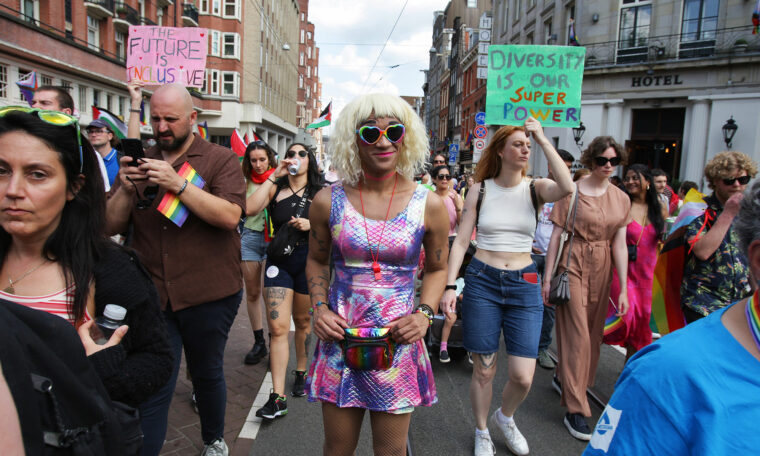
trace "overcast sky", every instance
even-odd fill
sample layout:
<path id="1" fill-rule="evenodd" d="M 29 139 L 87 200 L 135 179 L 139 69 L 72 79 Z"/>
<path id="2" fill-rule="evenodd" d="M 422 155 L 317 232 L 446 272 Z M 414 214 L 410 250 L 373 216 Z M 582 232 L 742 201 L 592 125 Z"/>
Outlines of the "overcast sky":
<path id="1" fill-rule="evenodd" d="M 434 11 L 444 9 L 449 0 L 409 0 L 374 70 L 370 72 L 404 5 L 405 0 L 362 1 L 350 0 L 310 0 L 309 5 L 309 20 L 314 23 L 316 44 L 320 48 L 319 75 L 322 86 L 322 106 L 333 100 L 333 123 L 344 105 L 361 93 L 382 92 L 398 95 L 423 96 L 424 73 L 420 71 L 428 67 Z M 324 132 L 329 134 L 329 128 Z"/>

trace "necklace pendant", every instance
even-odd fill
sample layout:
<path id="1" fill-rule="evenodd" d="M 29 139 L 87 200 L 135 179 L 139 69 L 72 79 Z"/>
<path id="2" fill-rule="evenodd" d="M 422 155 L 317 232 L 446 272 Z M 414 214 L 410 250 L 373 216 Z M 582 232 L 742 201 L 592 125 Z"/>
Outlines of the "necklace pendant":
<path id="1" fill-rule="evenodd" d="M 381 277 L 381 272 L 380 265 L 376 262 L 378 261 L 373 261 L 372 265 L 373 273 L 374 271 L 375 280 L 381 280 L 382 276 Z"/>
<path id="2" fill-rule="evenodd" d="M 10 285 L 4 289 L 2 290 L 6 293 L 11 294 L 15 294 L 15 289 L 12 284 Z"/>

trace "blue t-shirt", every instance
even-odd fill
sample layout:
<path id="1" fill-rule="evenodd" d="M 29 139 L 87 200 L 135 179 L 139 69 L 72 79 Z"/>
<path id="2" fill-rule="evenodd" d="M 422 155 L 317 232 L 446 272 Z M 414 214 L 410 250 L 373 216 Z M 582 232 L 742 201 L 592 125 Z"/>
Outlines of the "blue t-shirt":
<path id="1" fill-rule="evenodd" d="M 760 453 L 760 363 L 726 330 L 721 321 L 725 308 L 663 338 L 639 351 L 627 364 L 616 384 L 615 391 L 596 426 L 594 434 L 583 455 L 747 455 Z"/>
<path id="2" fill-rule="evenodd" d="M 108 177 L 109 184 L 112 186 L 119 171 L 118 153 L 116 149 L 112 149 L 110 153 L 105 157 L 103 159 L 106 169 Z"/>

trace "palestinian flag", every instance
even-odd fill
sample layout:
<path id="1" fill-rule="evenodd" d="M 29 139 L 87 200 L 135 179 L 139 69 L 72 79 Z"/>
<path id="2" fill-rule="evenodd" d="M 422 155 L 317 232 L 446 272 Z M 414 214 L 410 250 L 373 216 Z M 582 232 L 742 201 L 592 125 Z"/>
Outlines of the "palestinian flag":
<path id="1" fill-rule="evenodd" d="M 331 101 L 326 108 L 322 111 L 319 118 L 314 122 L 306 127 L 306 129 L 314 129 L 324 127 L 330 125 L 331 121 Z"/>
<path id="2" fill-rule="evenodd" d="M 250 142 L 257 141 L 262 141 L 262 138 L 253 130 L 251 130 L 253 137 Z"/>
<path id="3" fill-rule="evenodd" d="M 99 119 L 109 125 L 109 127 L 119 139 L 125 139 L 127 136 L 127 126 L 118 116 L 103 108 L 92 106 L 93 120 Z"/>
<path id="4" fill-rule="evenodd" d="M 203 121 L 205 122 L 199 123 L 197 125 L 199 135 L 202 139 L 207 140 L 208 140 L 208 132 L 207 121 Z"/>
<path id="5" fill-rule="evenodd" d="M 233 151 L 239 158 L 242 161 L 243 156 L 245 155 L 245 151 L 247 147 L 247 134 L 244 138 L 237 129 L 234 129 L 230 141 L 230 146 Z"/>

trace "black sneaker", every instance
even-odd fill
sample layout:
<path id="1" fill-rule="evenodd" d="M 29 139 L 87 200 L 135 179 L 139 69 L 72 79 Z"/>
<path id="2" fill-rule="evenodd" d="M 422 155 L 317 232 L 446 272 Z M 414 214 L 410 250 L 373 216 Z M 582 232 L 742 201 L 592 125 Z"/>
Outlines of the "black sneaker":
<path id="1" fill-rule="evenodd" d="M 591 438 L 591 431 L 585 419 L 581 414 L 575 413 L 566 413 L 564 420 L 564 424 L 571 435 L 577 439 L 585 441 L 589 441 Z"/>
<path id="2" fill-rule="evenodd" d="M 556 375 L 554 375 L 552 381 L 552 387 L 561 397 L 562 393 L 562 390 L 560 381 Z"/>
<path id="3" fill-rule="evenodd" d="M 276 393 L 271 393 L 268 400 L 265 405 L 256 412 L 256 416 L 265 419 L 271 420 L 288 413 L 287 404 L 287 398 L 283 396 L 280 396 Z"/>
<path id="4" fill-rule="evenodd" d="M 301 371 L 295 370 L 291 373 L 295 375 L 295 377 L 292 392 L 292 397 L 301 397 L 305 396 L 305 391 L 306 371 Z"/>
<path id="5" fill-rule="evenodd" d="M 263 341 L 260 343 L 255 343 L 250 351 L 246 355 L 244 361 L 245 365 L 254 365 L 260 362 L 260 360 L 268 354 L 265 343 Z"/>
<path id="6" fill-rule="evenodd" d="M 450 357 L 447 350 L 441 350 L 439 354 L 439 361 L 442 363 L 449 363 L 450 361 Z"/>

